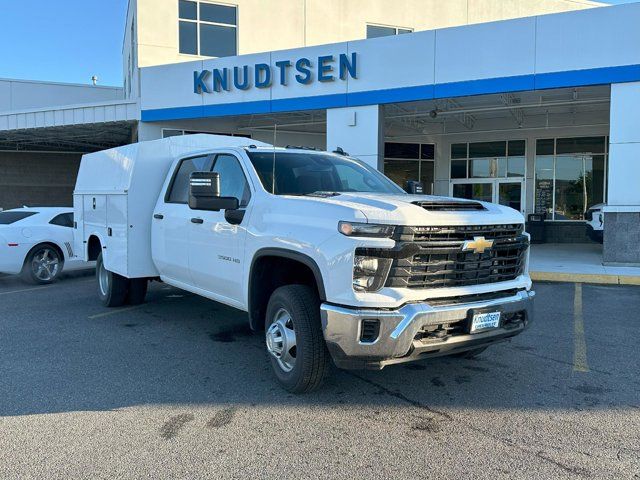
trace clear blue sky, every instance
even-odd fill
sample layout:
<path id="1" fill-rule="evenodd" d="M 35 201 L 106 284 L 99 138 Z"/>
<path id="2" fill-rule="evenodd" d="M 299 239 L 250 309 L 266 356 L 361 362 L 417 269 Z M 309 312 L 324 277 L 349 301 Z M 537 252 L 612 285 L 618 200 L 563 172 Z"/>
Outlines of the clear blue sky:
<path id="1" fill-rule="evenodd" d="M 127 0 L 0 0 L 0 78 L 14 78 L 78 83 L 89 83 L 92 75 L 98 75 L 100 85 L 123 85 L 121 52 Z M 608 0 L 613 4 L 630 3 L 637 0 Z"/>
<path id="2" fill-rule="evenodd" d="M 127 4 L 127 0 L 0 0 L 0 78 L 14 78 L 90 84 L 91 75 L 98 75 L 100 85 L 122 85 L 122 43 Z"/>

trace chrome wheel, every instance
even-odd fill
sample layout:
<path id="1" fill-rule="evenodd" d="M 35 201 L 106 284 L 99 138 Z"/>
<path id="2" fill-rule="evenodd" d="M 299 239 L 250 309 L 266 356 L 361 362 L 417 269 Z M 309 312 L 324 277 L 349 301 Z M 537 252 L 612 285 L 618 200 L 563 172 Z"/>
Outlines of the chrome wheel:
<path id="1" fill-rule="evenodd" d="M 290 372 L 295 367 L 296 357 L 296 336 L 293 323 L 291 316 L 285 309 L 281 308 L 275 314 L 273 320 L 266 332 L 266 345 L 269 352 L 276 360 L 281 369 L 285 372 Z"/>
<path id="2" fill-rule="evenodd" d="M 104 262 L 99 262 L 97 275 L 98 277 L 98 282 L 101 294 L 106 297 L 109 291 L 109 273 L 104 266 Z"/>
<path id="3" fill-rule="evenodd" d="M 53 250 L 49 248 L 44 248 L 43 250 L 37 251 L 33 257 L 31 266 L 33 274 L 36 279 L 44 282 L 48 282 L 54 279 L 58 274 L 60 270 L 60 259 L 58 254 Z"/>

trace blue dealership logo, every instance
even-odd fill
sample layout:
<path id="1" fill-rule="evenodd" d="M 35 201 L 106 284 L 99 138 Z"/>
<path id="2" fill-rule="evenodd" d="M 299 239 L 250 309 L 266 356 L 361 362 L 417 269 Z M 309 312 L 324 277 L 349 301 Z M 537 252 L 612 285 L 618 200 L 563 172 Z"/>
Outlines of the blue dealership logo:
<path id="1" fill-rule="evenodd" d="M 194 93 L 199 94 L 229 91 L 233 89 L 240 90 L 248 90 L 253 87 L 262 89 L 269 88 L 277 81 L 280 85 L 286 86 L 292 81 L 305 85 L 311 84 L 316 81 L 323 82 L 331 82 L 339 79 L 343 81 L 350 77 L 356 79 L 358 74 L 358 54 L 354 52 L 349 55 L 341 54 L 337 57 L 333 55 L 319 56 L 315 62 L 307 58 L 301 58 L 295 61 L 287 60 L 276 61 L 274 67 L 264 63 L 260 63 L 238 67 L 198 71 L 194 71 L 193 75 L 194 85 Z"/>

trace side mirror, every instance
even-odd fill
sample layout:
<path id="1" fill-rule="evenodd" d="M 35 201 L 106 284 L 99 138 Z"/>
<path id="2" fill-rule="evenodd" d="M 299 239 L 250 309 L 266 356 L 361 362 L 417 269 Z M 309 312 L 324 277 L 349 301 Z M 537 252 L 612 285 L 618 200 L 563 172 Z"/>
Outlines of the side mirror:
<path id="1" fill-rule="evenodd" d="M 190 174 L 189 195 L 189 207 L 194 210 L 207 210 L 211 211 L 228 210 L 234 210 L 238 209 L 239 201 L 236 197 L 220 197 L 220 175 L 216 172 L 194 172 Z"/>
<path id="2" fill-rule="evenodd" d="M 405 187 L 405 191 L 410 194 L 422 194 L 424 193 L 424 189 L 423 185 L 420 181 L 412 180 L 408 180 Z"/>

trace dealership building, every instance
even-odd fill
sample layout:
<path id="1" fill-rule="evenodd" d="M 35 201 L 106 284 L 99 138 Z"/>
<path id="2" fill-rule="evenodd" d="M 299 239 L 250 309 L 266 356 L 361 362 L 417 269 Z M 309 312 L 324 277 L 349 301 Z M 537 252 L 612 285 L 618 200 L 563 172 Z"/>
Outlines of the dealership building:
<path id="1" fill-rule="evenodd" d="M 640 265 L 640 10 L 640 3 L 613 7 L 581 0 L 394 0 L 237 0 L 231 3 L 188 0 L 130 0 L 123 43 L 124 88 L 0 80 L 0 207 L 7 208 L 22 204 L 70 203 L 80 154 L 134 141 L 203 132 L 244 136 L 282 146 L 297 145 L 344 151 L 378 168 L 400 185 L 419 179 L 427 192 L 506 204 L 526 214 L 544 214 L 547 242 L 587 242 L 584 219 L 588 207 L 604 202 L 604 263 Z"/>

